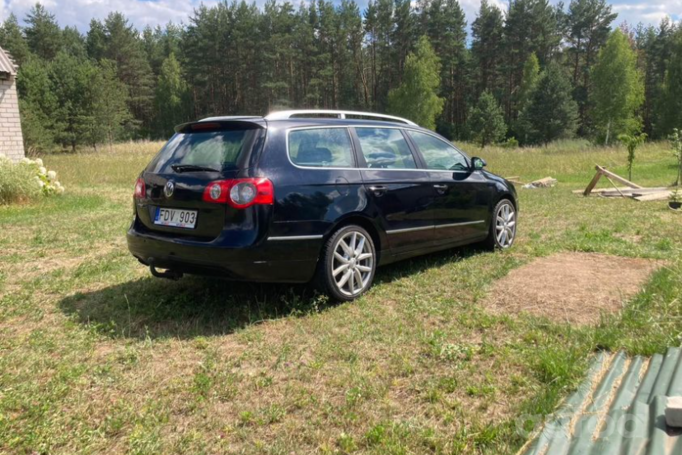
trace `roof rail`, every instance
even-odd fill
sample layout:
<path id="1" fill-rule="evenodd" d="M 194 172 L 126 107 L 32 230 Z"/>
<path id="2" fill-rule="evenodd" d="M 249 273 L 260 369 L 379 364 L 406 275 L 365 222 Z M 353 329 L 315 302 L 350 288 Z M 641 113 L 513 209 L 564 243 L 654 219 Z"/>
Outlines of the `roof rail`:
<path id="1" fill-rule="evenodd" d="M 259 116 L 243 115 L 236 115 L 234 116 L 217 116 L 204 118 L 199 120 L 199 122 L 220 121 L 238 120 L 243 119 L 256 119 L 263 118 Z"/>
<path id="2" fill-rule="evenodd" d="M 316 115 L 334 115 L 341 119 L 345 119 L 348 116 L 353 116 L 370 118 L 374 118 L 378 120 L 390 121 L 408 124 L 409 125 L 418 126 L 417 124 L 409 120 L 399 117 L 389 115 L 357 111 L 335 110 L 321 110 L 311 109 L 309 110 L 292 110 L 280 111 L 271 113 L 264 117 L 267 120 L 278 120 L 289 119 L 295 116 Z"/>

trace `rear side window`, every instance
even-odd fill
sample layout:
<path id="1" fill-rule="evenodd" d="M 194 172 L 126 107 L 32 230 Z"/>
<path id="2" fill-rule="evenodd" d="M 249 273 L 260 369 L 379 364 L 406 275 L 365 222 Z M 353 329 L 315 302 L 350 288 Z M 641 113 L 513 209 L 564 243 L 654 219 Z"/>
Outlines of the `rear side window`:
<path id="1" fill-rule="evenodd" d="M 356 132 L 363 155 L 369 168 L 398 169 L 416 169 L 416 163 L 408 145 L 402 133 L 399 129 L 389 128 L 356 128 Z"/>
<path id="2" fill-rule="evenodd" d="M 461 153 L 453 146 L 445 142 L 430 135 L 413 131 L 408 133 L 417 145 L 426 163 L 427 169 L 440 170 L 465 171 L 469 169 L 469 165 L 465 156 Z"/>
<path id="3" fill-rule="evenodd" d="M 156 173 L 172 172 L 171 165 L 192 165 L 211 168 L 218 170 L 234 169 L 238 167 L 239 158 L 248 148 L 252 147 L 256 137 L 259 133 L 260 129 L 239 129 L 237 130 L 222 130 L 201 132 L 179 133 L 173 136 L 148 166 L 147 170 Z"/>
<path id="4" fill-rule="evenodd" d="M 347 128 L 316 128 L 290 131 L 288 137 L 288 151 L 292 162 L 300 166 L 325 168 L 332 167 L 348 168 L 353 167 L 352 147 L 350 137 Z"/>

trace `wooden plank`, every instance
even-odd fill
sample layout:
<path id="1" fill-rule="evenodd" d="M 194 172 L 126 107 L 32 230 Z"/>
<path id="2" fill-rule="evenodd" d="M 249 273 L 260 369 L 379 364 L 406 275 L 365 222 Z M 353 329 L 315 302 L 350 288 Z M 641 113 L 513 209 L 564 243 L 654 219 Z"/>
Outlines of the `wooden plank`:
<path id="1" fill-rule="evenodd" d="M 618 188 L 615 184 L 612 179 L 607 176 L 604 177 L 611 183 L 611 185 L 614 187 L 621 197 L 625 197 L 625 196 L 622 191 L 618 189 Z"/>
<path id="2" fill-rule="evenodd" d="M 632 194 L 645 194 L 647 193 L 663 191 L 667 189 L 666 187 L 662 187 L 642 188 L 639 189 L 626 187 L 618 187 L 616 188 L 625 194 L 631 193 Z M 614 188 L 598 188 L 591 191 L 595 194 L 602 193 L 610 193 L 612 192 L 618 194 Z M 574 190 L 573 193 L 576 194 L 582 194 L 585 190 Z"/>
<path id="3" fill-rule="evenodd" d="M 633 195 L 659 192 L 668 190 L 668 188 L 666 187 L 654 187 L 650 188 L 630 189 L 621 190 L 625 193 L 632 193 Z"/>
<path id="4" fill-rule="evenodd" d="M 597 168 L 597 172 L 591 181 L 586 188 L 583 193 L 584 196 L 589 196 L 589 195 L 597 184 L 600 179 L 602 175 L 602 173 Z M 596 167 L 599 168 L 599 166 Z"/>
<path id="5" fill-rule="evenodd" d="M 602 167 L 597 165 L 596 169 L 599 173 L 609 177 L 619 182 L 624 185 L 637 189 L 641 189 L 642 187 L 610 171 Z"/>
<path id="6" fill-rule="evenodd" d="M 667 190 L 665 191 L 661 191 L 657 192 L 634 197 L 635 200 L 640 201 L 652 201 L 665 200 L 670 198 L 672 191 Z"/>
<path id="7" fill-rule="evenodd" d="M 595 194 L 607 192 L 612 192 L 615 190 L 612 188 L 597 188 L 599 189 L 594 189 L 590 192 Z M 624 192 L 631 191 L 635 191 L 635 189 L 624 187 L 619 187 L 620 190 Z M 573 190 L 572 193 L 575 194 L 582 194 L 586 191 L 584 189 L 580 189 L 578 190 Z"/>

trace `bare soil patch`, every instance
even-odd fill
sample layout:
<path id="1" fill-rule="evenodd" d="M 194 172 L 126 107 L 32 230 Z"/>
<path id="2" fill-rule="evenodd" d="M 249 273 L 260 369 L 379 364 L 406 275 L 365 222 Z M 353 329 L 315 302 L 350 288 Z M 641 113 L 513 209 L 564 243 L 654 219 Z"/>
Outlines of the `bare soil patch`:
<path id="1" fill-rule="evenodd" d="M 561 253 L 538 259 L 511 271 L 508 275 L 497 282 L 481 304 L 495 313 L 516 313 L 523 312 L 539 316 L 543 316 L 555 321 L 582 324 L 595 324 L 599 322 L 601 313 L 615 313 L 621 310 L 625 302 L 639 292 L 652 272 L 662 265 L 662 261 L 587 253 Z"/>

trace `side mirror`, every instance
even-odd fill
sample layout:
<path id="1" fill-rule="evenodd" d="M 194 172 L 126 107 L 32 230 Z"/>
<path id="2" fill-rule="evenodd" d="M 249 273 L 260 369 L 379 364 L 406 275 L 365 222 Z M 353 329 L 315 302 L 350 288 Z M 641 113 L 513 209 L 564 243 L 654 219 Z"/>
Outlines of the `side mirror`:
<path id="1" fill-rule="evenodd" d="M 472 166 L 474 170 L 480 170 L 484 168 L 487 164 L 485 160 L 479 157 L 473 157 L 472 160 Z"/>

